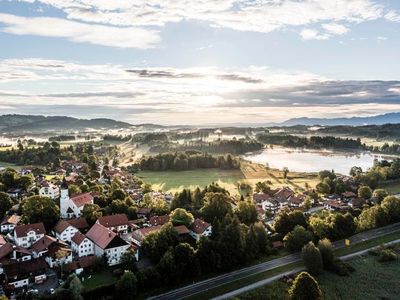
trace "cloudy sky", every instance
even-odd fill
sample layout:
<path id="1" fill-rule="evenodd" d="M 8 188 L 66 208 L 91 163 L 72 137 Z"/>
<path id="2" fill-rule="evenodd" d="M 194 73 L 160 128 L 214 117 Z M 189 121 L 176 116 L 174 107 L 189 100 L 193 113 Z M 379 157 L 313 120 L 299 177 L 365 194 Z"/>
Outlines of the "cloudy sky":
<path id="1" fill-rule="evenodd" d="M 266 123 L 301 116 L 330 118 L 373 115 L 400 110 L 400 1 L 394 0 L 106 0 L 0 0 L 0 114 L 13 113 L 75 116 L 85 118 L 107 117 L 137 123 L 149 122 L 161 124 L 215 124 Z"/>

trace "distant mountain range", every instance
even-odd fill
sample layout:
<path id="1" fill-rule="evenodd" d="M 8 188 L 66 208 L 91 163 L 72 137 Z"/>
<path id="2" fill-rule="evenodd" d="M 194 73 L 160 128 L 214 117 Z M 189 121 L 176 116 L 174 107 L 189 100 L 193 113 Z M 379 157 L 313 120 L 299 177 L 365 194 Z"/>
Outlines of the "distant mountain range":
<path id="1" fill-rule="evenodd" d="M 283 122 L 274 124 L 276 126 L 292 126 L 299 125 L 314 126 L 312 125 L 331 126 L 344 125 L 351 126 L 374 125 L 381 125 L 391 123 L 391 124 L 400 123 L 400 111 L 395 113 L 390 113 L 379 115 L 367 117 L 336 118 L 329 119 L 327 118 L 309 118 L 305 117 L 299 118 L 293 118 Z"/>
<path id="2" fill-rule="evenodd" d="M 97 130 L 104 129 L 110 129 L 129 128 L 134 126 L 128 123 L 117 121 L 110 119 L 101 118 L 95 119 L 80 119 L 71 117 L 61 116 L 24 115 L 19 115 L 15 114 L 13 115 L 4 115 L 0 116 L 0 132 L 7 133 L 40 133 L 53 132 L 76 131 L 83 131 L 91 129 Z"/>

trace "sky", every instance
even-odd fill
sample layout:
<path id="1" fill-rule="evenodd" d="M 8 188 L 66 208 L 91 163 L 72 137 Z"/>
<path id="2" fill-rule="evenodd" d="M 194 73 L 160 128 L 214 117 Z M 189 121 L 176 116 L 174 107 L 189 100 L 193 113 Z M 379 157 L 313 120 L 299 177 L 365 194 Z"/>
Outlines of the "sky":
<path id="1" fill-rule="evenodd" d="M 83 118 L 110 118 L 137 124 L 143 123 L 200 125 L 217 124 L 259 124 L 282 121 L 296 117 L 340 117 L 367 116 L 400 111 L 400 1 L 394 0 L 132 0 L 0 0 L 0 114 L 24 114 L 65 115 Z"/>

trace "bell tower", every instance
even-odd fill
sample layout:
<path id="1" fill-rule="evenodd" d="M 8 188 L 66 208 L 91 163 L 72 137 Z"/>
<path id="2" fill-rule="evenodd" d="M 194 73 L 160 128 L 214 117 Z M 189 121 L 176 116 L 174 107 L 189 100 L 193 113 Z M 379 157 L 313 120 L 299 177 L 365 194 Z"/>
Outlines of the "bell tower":
<path id="1" fill-rule="evenodd" d="M 68 214 L 67 212 L 69 205 L 69 198 L 68 185 L 64 176 L 60 189 L 60 217 L 63 218 L 68 218 Z"/>

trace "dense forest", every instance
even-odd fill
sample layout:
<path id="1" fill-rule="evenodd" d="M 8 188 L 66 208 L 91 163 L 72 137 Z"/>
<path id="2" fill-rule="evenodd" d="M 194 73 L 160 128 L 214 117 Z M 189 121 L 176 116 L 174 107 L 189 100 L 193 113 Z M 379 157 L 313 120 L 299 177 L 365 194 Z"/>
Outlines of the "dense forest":
<path id="1" fill-rule="evenodd" d="M 278 134 L 258 134 L 257 137 L 258 140 L 266 144 L 278 145 L 286 147 L 304 147 L 317 149 L 326 148 L 353 149 L 365 149 L 365 145 L 361 143 L 360 139 L 354 140 L 356 139 L 344 138 L 346 139 L 330 136 L 323 137 L 317 136 L 305 137 L 292 135 Z"/>
<path id="2" fill-rule="evenodd" d="M 188 170 L 204 168 L 236 169 L 240 168 L 240 161 L 229 154 L 222 156 L 217 156 L 198 151 L 184 151 L 186 152 L 165 153 L 154 156 L 149 156 L 142 158 L 138 167 L 142 170 L 160 171 L 169 170 Z"/>
<path id="3" fill-rule="evenodd" d="M 333 126 L 320 129 L 316 132 L 326 134 L 338 134 L 342 135 L 351 136 L 368 137 L 378 139 L 400 139 L 400 124 L 387 124 L 383 125 L 378 125 L 356 126 L 357 127 L 351 126 Z"/>
<path id="4" fill-rule="evenodd" d="M 236 155 L 243 154 L 249 152 L 261 150 L 263 148 L 263 144 L 253 140 L 249 141 L 243 140 L 218 140 L 211 142 L 198 141 L 194 141 L 186 142 L 181 144 L 177 143 L 162 143 L 152 146 L 150 149 L 151 152 L 164 152 L 192 150 L 196 150 L 205 152 L 216 153 L 230 153 Z"/>

